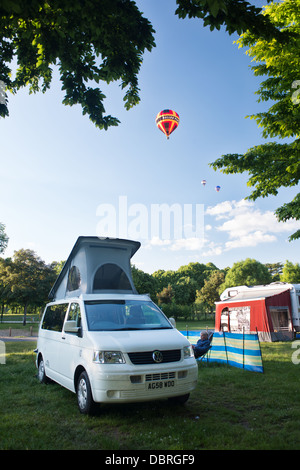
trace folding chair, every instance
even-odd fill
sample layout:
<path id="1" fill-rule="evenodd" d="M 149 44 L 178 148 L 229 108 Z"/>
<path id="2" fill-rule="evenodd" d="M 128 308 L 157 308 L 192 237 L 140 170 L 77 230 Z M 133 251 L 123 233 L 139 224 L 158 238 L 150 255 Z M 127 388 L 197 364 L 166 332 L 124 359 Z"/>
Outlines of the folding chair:
<path id="1" fill-rule="evenodd" d="M 200 356 L 196 357 L 196 354 L 195 357 L 198 362 L 204 362 L 205 358 L 207 363 L 209 362 L 209 358 L 212 346 L 213 332 L 210 332 L 208 335 L 208 339 L 210 342 L 210 346 L 206 352 Z"/>

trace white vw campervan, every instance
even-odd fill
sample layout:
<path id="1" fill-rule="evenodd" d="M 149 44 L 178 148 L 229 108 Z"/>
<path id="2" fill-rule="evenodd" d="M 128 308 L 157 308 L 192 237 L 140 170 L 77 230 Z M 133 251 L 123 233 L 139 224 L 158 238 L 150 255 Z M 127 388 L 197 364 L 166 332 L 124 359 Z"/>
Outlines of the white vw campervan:
<path id="1" fill-rule="evenodd" d="M 148 401 L 156 399 L 166 398 L 182 403 L 186 401 L 197 383 L 198 367 L 190 344 L 184 336 L 175 328 L 173 324 L 151 300 L 148 295 L 138 295 L 131 276 L 130 259 L 139 247 L 141 243 L 128 240 L 92 237 L 79 237 L 49 295 L 52 301 L 46 306 L 39 329 L 36 364 L 38 369 L 38 377 L 41 382 L 51 379 L 77 394 L 78 407 L 82 413 L 91 413 L 96 403 L 129 402 Z"/>

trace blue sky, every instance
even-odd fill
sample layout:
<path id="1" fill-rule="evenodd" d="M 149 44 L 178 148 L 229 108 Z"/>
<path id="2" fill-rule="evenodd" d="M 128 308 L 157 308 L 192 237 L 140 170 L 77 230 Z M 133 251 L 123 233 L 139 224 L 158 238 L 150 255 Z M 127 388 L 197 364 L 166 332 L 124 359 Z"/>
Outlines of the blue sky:
<path id="1" fill-rule="evenodd" d="M 264 141 L 256 124 L 245 116 L 263 110 L 265 105 L 257 103 L 255 93 L 260 83 L 250 70 L 250 59 L 232 42 L 237 38 L 222 31 L 212 31 L 202 26 L 201 20 L 179 19 L 174 14 L 176 7 L 175 0 L 139 0 L 137 4 L 154 26 L 157 47 L 150 53 L 146 52 L 139 78 L 141 103 L 129 112 L 123 108 L 122 93 L 118 83 L 101 87 L 107 97 L 104 104 L 107 113 L 119 118 L 122 124 L 105 132 L 96 129 L 87 116 L 83 116 L 80 107 L 67 107 L 62 104 L 63 95 L 58 77 L 55 71 L 51 89 L 44 94 L 29 95 L 26 89 L 14 96 L 9 95 L 9 117 L 0 121 L 1 152 L 0 221 L 6 225 L 6 232 L 10 240 L 4 256 L 11 256 L 16 249 L 31 248 L 46 262 L 65 260 L 79 235 L 99 235 L 100 208 L 113 207 L 117 218 L 117 233 L 102 233 L 109 236 L 128 234 L 122 224 L 136 226 L 145 219 L 149 227 L 153 224 L 151 213 L 153 206 L 164 204 L 168 207 L 201 207 L 203 228 L 201 238 L 171 234 L 170 238 L 151 237 L 151 229 L 146 237 L 141 237 L 142 246 L 133 259 L 133 263 L 142 270 L 151 273 L 158 269 L 176 269 L 190 262 L 213 263 L 220 269 L 248 257 L 264 262 L 299 262 L 299 241 L 288 243 L 288 236 L 299 227 L 300 223 L 279 224 L 272 213 L 275 209 L 295 196 L 298 188 L 282 189 L 277 196 L 250 202 L 243 199 L 251 193 L 247 185 L 247 175 L 224 175 L 211 169 L 208 164 L 225 153 L 243 153 L 249 148 Z M 166 108 L 174 109 L 180 116 L 180 124 L 169 140 L 156 128 L 155 119 L 158 112 Z M 121 202 L 127 201 L 127 214 L 123 211 Z M 221 185 L 221 191 L 215 192 L 215 185 Z M 201 185 L 202 178 L 208 182 L 205 187 Z M 132 217 L 135 208 L 139 217 Z"/>

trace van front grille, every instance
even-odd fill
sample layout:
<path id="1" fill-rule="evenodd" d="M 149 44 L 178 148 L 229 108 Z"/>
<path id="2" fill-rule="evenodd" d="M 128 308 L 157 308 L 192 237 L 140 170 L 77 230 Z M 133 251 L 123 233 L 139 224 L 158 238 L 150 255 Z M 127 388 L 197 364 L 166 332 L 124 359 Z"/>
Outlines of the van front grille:
<path id="1" fill-rule="evenodd" d="M 175 377 L 175 372 L 166 372 L 164 373 L 146 374 L 145 376 L 145 380 L 146 382 L 159 380 L 159 381 L 163 380 L 174 379 Z"/>
<path id="2" fill-rule="evenodd" d="M 143 364 L 156 364 L 156 361 L 154 361 L 153 356 L 154 351 L 147 351 L 143 352 L 136 352 L 128 353 L 128 355 L 132 363 L 136 365 Z M 162 360 L 160 363 L 176 362 L 181 360 L 181 352 L 180 348 L 175 350 L 166 350 L 160 351 L 162 354 Z"/>

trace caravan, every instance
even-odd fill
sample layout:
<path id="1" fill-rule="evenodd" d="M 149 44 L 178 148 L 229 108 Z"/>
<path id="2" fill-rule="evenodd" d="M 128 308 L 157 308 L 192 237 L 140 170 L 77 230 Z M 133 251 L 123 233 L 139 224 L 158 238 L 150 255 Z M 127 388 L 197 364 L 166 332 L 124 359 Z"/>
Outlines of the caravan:
<path id="1" fill-rule="evenodd" d="M 300 332 L 300 284 L 292 284 L 281 282 L 275 282 L 268 285 L 246 286 L 237 286 L 228 288 L 221 294 L 219 302 L 216 302 L 216 308 L 215 331 L 248 332 L 258 332 L 259 336 L 262 341 L 293 340 L 295 332 Z"/>
<path id="2" fill-rule="evenodd" d="M 130 402 L 147 401 L 164 398 L 183 404 L 197 384 L 198 369 L 190 343 L 174 326 L 173 322 L 153 303 L 148 295 L 138 295 L 131 276 L 130 259 L 140 246 L 139 242 L 127 240 L 92 237 L 79 237 L 69 257 L 49 294 L 51 301 L 46 307 L 40 325 L 38 338 L 36 361 L 40 383 L 51 379 L 68 389 L 76 393 L 79 409 L 83 413 L 91 413 L 96 403 Z"/>

